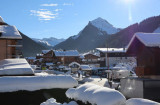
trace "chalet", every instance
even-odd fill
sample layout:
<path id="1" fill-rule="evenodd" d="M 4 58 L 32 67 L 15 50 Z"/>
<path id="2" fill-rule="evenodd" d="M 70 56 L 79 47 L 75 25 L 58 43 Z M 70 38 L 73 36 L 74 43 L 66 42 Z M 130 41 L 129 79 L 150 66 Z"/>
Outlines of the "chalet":
<path id="1" fill-rule="evenodd" d="M 4 23 L 2 18 L 0 16 L 0 49 L 1 47 L 0 53 L 1 57 L 0 55 L 0 60 L 11 58 L 18 58 L 22 56 L 21 50 L 22 46 L 22 37 L 19 32 L 15 26 L 6 25 L 6 23 Z"/>
<path id="2" fill-rule="evenodd" d="M 123 63 L 131 61 L 136 62 L 136 59 L 133 57 L 128 56 L 126 53 L 126 49 L 124 48 L 96 48 L 99 52 L 100 50 L 100 58 L 101 56 L 100 60 L 105 62 L 105 66 L 109 67 L 112 66 L 116 65 L 118 63 Z"/>
<path id="3" fill-rule="evenodd" d="M 42 50 L 42 55 L 44 56 L 42 56 L 44 64 L 45 63 L 53 63 L 57 62 L 57 58 L 56 60 L 55 55 L 53 51 L 54 50 Z"/>
<path id="4" fill-rule="evenodd" d="M 85 55 L 84 53 L 84 57 L 83 62 L 89 64 L 99 63 L 98 62 L 100 57 L 98 55 L 90 53 L 86 53 Z"/>
<path id="5" fill-rule="evenodd" d="M 65 66 L 66 63 L 67 65 L 73 62 L 80 62 L 79 56 L 79 52 L 76 50 L 69 50 L 65 51 L 59 50 L 54 50 L 54 53 L 56 58 L 58 62 L 62 62 Z"/>
<path id="6" fill-rule="evenodd" d="M 42 62 L 45 63 L 53 63 L 57 64 L 58 62 L 62 64 L 66 64 L 64 65 L 68 64 L 67 65 L 73 62 L 80 62 L 79 56 L 79 52 L 76 50 L 66 50 L 68 51 L 60 50 L 42 50 L 42 54 L 39 54 L 35 57 L 38 59 L 43 59 Z"/>
<path id="7" fill-rule="evenodd" d="M 160 33 L 135 33 L 135 34 L 131 40 L 127 48 L 127 54 L 132 56 L 136 56 L 137 58 L 137 62 L 136 73 L 138 76 L 155 75 L 160 75 Z"/>

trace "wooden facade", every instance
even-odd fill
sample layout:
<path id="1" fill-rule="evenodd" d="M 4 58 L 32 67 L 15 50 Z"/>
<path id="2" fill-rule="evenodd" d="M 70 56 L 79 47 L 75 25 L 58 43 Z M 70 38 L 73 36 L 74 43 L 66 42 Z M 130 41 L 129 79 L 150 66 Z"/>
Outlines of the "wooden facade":
<path id="1" fill-rule="evenodd" d="M 154 75 L 160 75 L 160 48 L 158 47 L 148 47 L 143 44 L 137 37 L 135 37 L 128 49 L 127 52 L 127 54 L 131 55 L 132 57 L 133 55 L 137 57 L 137 61 L 136 74 L 139 76 Z"/>
<path id="2" fill-rule="evenodd" d="M 84 62 L 89 64 L 92 63 L 98 63 L 100 57 L 96 55 L 92 54 L 85 54 L 84 57 Z"/>
<path id="3" fill-rule="evenodd" d="M 0 50 L 1 48 L 0 53 L 0 60 L 6 59 L 13 58 L 21 57 L 22 56 L 22 52 L 21 51 L 22 45 L 18 43 L 22 40 L 18 39 L 8 39 L 0 38 Z"/>

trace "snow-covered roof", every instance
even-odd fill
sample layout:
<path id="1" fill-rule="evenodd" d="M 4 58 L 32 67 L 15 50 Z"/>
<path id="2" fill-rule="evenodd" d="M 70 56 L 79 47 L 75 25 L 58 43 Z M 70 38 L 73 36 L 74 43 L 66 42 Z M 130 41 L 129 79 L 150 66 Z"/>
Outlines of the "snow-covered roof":
<path id="1" fill-rule="evenodd" d="M 33 60 L 31 59 L 35 60 L 37 58 L 35 57 L 26 57 L 26 59 Z"/>
<path id="2" fill-rule="evenodd" d="M 64 89 L 66 88 L 70 88 L 74 87 L 78 85 L 78 83 L 75 79 L 70 76 L 66 76 L 62 75 L 58 76 L 52 75 L 39 75 L 35 76 L 14 76 L 0 77 L 0 92 L 10 92 L 22 90 L 33 91 L 43 89 L 47 89 L 60 88 Z"/>
<path id="3" fill-rule="evenodd" d="M 160 47 L 160 33 L 135 33 L 128 45 L 127 49 L 128 51 L 128 49 L 131 45 L 135 38 L 136 38 L 142 43 L 146 46 L 149 47 Z"/>
<path id="4" fill-rule="evenodd" d="M 0 62 L 0 75 L 30 75 L 34 74 L 34 73 L 31 67 L 26 60 L 27 59 L 5 59 L 1 61 Z"/>
<path id="5" fill-rule="evenodd" d="M 38 54 L 35 56 L 43 56 L 43 54 Z"/>
<path id="6" fill-rule="evenodd" d="M 0 38 L 4 38 L 15 39 L 22 39 L 22 37 L 19 32 L 15 26 L 3 25 L 0 26 L 0 31 L 1 35 Z"/>
<path id="7" fill-rule="evenodd" d="M 87 103 L 88 102 L 93 105 L 125 105 L 126 99 L 123 94 L 122 95 L 119 91 L 105 87 L 102 87 L 98 85 L 86 83 L 87 84 L 80 85 L 79 87 L 75 88 L 71 88 L 66 91 L 66 96 L 69 98 L 82 101 L 83 103 Z"/>
<path id="8" fill-rule="evenodd" d="M 76 65 L 80 66 L 80 64 L 76 62 L 73 62 L 68 65 L 71 66 L 75 64 Z"/>
<path id="9" fill-rule="evenodd" d="M 50 51 L 52 50 L 42 50 L 42 53 L 45 54 L 49 52 Z"/>
<path id="10" fill-rule="evenodd" d="M 160 33 L 160 26 L 155 30 L 154 31 L 153 33 Z"/>
<path id="11" fill-rule="evenodd" d="M 76 50 L 69 50 L 65 51 L 59 50 L 54 50 L 55 56 L 59 57 L 58 56 L 60 57 L 65 56 L 79 56 L 79 52 Z"/>
<path id="12" fill-rule="evenodd" d="M 4 23 L 3 19 L 0 15 L 0 22 Z"/>
<path id="13" fill-rule="evenodd" d="M 49 66 L 53 65 L 53 63 L 46 63 L 47 66 Z"/>
<path id="14" fill-rule="evenodd" d="M 99 51 L 105 53 L 125 53 L 127 51 L 123 48 L 95 48 Z"/>
<path id="15" fill-rule="evenodd" d="M 80 65 L 81 70 L 91 70 L 91 67 L 88 65 Z"/>

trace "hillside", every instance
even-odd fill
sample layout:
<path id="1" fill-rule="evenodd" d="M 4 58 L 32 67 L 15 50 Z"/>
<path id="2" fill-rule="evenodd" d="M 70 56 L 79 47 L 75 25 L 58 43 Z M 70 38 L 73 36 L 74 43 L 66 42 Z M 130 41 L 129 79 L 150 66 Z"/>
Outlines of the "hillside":
<path id="1" fill-rule="evenodd" d="M 22 52 L 24 56 L 24 57 L 31 56 L 36 56 L 36 54 L 41 52 L 42 50 L 47 49 L 47 48 L 37 43 L 30 38 L 25 35 L 24 34 L 20 32 L 20 34 L 21 34 L 23 39 L 22 40 L 22 46 L 23 44 Z"/>
<path id="2" fill-rule="evenodd" d="M 153 32 L 159 27 L 160 23 L 160 16 L 155 16 L 144 20 L 138 24 L 139 23 L 136 23 L 124 29 L 117 33 L 110 36 L 109 35 L 106 41 L 101 47 L 106 47 L 106 45 L 107 43 L 109 47 L 123 47 L 127 46 L 132 37 L 133 37 L 134 33 L 138 32 L 142 32 L 151 33 Z"/>

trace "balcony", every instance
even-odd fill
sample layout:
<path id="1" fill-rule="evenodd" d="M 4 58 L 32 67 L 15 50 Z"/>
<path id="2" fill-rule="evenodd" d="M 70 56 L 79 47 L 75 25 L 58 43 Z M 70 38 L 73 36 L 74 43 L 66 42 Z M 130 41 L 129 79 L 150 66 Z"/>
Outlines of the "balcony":
<path id="1" fill-rule="evenodd" d="M 8 45 L 8 47 L 23 47 L 23 45 Z"/>

